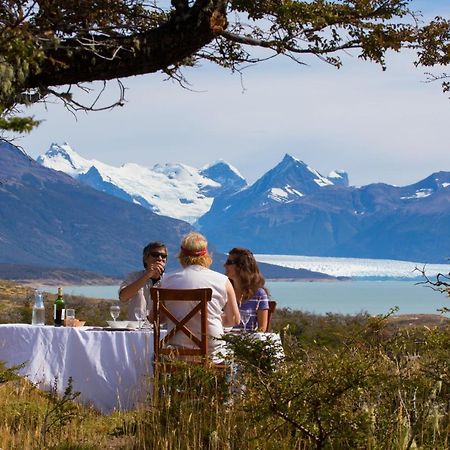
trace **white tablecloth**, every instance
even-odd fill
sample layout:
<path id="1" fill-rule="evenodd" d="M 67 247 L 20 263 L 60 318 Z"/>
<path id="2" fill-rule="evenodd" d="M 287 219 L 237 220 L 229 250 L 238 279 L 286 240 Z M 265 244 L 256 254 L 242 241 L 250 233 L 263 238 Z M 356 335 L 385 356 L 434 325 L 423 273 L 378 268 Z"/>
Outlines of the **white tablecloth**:
<path id="1" fill-rule="evenodd" d="M 76 328 L 45 326 L 34 326 L 23 324 L 0 325 L 0 360 L 5 362 L 8 367 L 23 363 L 27 363 L 20 373 L 41 388 L 48 389 L 58 379 L 58 391 L 62 394 L 67 386 L 68 378 L 72 377 L 74 390 L 81 393 L 79 399 L 82 403 L 92 404 L 103 413 L 109 413 L 116 409 L 126 410 L 134 408 L 140 401 L 145 402 L 151 392 L 151 384 L 153 349 L 153 333 L 149 331 L 98 331 Z"/>
<path id="2" fill-rule="evenodd" d="M 285 356 L 283 346 L 282 348 L 282 343 L 281 339 L 280 334 L 276 333 L 266 332 L 265 333 L 261 332 L 259 332 L 252 334 L 258 339 L 264 341 L 270 341 L 275 351 L 275 355 L 279 360 L 283 360 Z"/>
<path id="3" fill-rule="evenodd" d="M 247 333 L 248 339 L 254 339 L 262 341 L 270 341 L 270 347 L 274 350 L 274 354 L 275 358 L 279 360 L 283 360 L 285 356 L 284 350 L 282 344 L 281 337 L 279 333 L 265 332 L 253 332 Z M 237 332 L 238 334 L 243 333 L 242 336 L 245 336 L 245 333 L 241 331 L 242 332 Z M 236 333 L 236 331 L 232 331 L 231 333 Z"/>

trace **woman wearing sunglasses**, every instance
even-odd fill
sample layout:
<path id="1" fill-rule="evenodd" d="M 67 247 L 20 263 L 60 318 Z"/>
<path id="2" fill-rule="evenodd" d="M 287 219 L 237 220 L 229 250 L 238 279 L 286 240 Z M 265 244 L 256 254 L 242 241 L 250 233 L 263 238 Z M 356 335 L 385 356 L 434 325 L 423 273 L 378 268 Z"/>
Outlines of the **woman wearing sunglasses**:
<path id="1" fill-rule="evenodd" d="M 129 273 L 119 288 L 119 297 L 120 301 L 127 304 L 128 308 L 127 320 L 136 321 L 136 310 L 143 311 L 152 310 L 147 306 L 151 304 L 150 292 L 150 288 L 154 285 L 159 282 L 164 272 L 168 254 L 165 244 L 158 242 L 150 242 L 143 250 L 143 262 L 144 270 Z"/>
<path id="2" fill-rule="evenodd" d="M 268 291 L 265 287 L 265 280 L 260 271 L 256 261 L 251 251 L 244 248 L 234 248 L 229 252 L 229 256 L 224 265 L 226 274 L 232 282 L 242 317 L 247 316 L 241 312 L 246 311 L 250 313 L 249 321 L 242 328 L 250 329 L 252 330 L 257 329 L 264 332 L 267 331 L 269 302 Z"/>

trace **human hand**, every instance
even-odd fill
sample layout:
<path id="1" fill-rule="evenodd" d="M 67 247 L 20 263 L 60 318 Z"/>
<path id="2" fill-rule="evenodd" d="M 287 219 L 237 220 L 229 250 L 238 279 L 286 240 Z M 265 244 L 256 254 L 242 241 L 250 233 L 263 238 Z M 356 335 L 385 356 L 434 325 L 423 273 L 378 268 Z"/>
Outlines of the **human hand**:
<path id="1" fill-rule="evenodd" d="M 155 262 L 154 262 L 149 265 L 148 266 L 146 270 L 149 279 L 150 278 L 155 279 L 159 279 L 163 273 L 165 269 L 165 262 L 161 261 L 157 261 Z"/>

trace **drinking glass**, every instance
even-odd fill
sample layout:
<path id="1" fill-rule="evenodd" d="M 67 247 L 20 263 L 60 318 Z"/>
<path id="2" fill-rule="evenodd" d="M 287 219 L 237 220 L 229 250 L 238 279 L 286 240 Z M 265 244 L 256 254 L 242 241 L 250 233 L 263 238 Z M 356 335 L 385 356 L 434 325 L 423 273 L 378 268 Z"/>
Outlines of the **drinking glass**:
<path id="1" fill-rule="evenodd" d="M 70 327 L 74 325 L 75 317 L 75 309 L 66 309 L 65 314 L 65 324 Z"/>
<path id="2" fill-rule="evenodd" d="M 147 317 L 149 313 L 149 311 L 145 309 L 138 307 L 134 310 L 135 317 L 138 321 L 138 329 L 142 329 L 143 322 L 144 323 L 147 319 Z"/>
<path id="3" fill-rule="evenodd" d="M 244 331 L 246 331 L 246 327 L 251 317 L 251 312 L 247 310 L 242 310 L 240 311 L 241 321 L 244 326 Z"/>
<path id="4" fill-rule="evenodd" d="M 114 321 L 119 317 L 120 313 L 120 306 L 118 305 L 112 305 L 110 308 L 110 314 Z"/>
<path id="5" fill-rule="evenodd" d="M 258 325 L 257 314 L 256 314 L 253 312 L 251 312 L 250 315 L 249 324 L 250 322 L 250 327 L 251 331 L 255 332 L 258 331 Z"/>

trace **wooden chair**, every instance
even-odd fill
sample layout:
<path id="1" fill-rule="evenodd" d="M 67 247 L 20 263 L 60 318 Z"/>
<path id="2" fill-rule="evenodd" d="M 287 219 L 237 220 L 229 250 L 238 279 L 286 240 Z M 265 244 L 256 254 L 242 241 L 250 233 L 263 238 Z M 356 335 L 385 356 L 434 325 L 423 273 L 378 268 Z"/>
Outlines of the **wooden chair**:
<path id="1" fill-rule="evenodd" d="M 163 395 L 167 395 L 175 385 L 176 395 L 192 395 L 192 389 L 185 386 L 186 376 L 190 371 L 183 371 L 192 364 L 197 365 L 203 365 L 208 367 L 224 376 L 228 367 L 227 365 L 212 363 L 208 356 L 208 304 L 212 296 L 212 289 L 208 288 L 198 289 L 175 289 L 151 288 L 151 296 L 153 304 L 154 346 L 154 357 L 153 366 L 154 370 L 153 385 L 153 398 L 157 401 Z M 195 306 L 182 317 L 177 319 L 166 302 L 196 302 Z M 188 344 L 184 347 L 170 345 L 169 340 L 181 333 L 188 338 Z M 189 325 L 189 320 L 198 314 L 200 315 L 200 334 Z M 163 319 L 169 325 L 167 334 L 161 338 L 160 325 Z M 172 377 L 181 373 L 182 378 L 170 381 Z M 165 382 L 160 382 L 165 375 Z M 182 385 L 178 384 L 182 379 Z"/>
<path id="2" fill-rule="evenodd" d="M 173 369 L 169 361 L 175 359 L 186 360 L 190 362 L 207 364 L 208 360 L 208 335 L 207 306 L 212 296 L 212 290 L 209 288 L 197 289 L 173 289 L 157 288 L 153 287 L 150 291 L 153 304 L 154 346 L 154 368 L 157 364 L 159 370 L 169 371 Z M 197 304 L 191 309 L 181 318 L 177 319 L 165 302 L 194 302 Z M 182 334 L 188 338 L 189 344 L 183 347 L 176 346 L 171 346 L 169 342 L 173 337 Z M 192 330 L 188 322 L 197 314 L 200 314 L 200 334 Z M 162 318 L 167 322 L 169 331 L 165 336 L 161 338 L 160 325 L 162 322 Z"/>
<path id="3" fill-rule="evenodd" d="M 267 332 L 271 331 L 271 320 L 272 316 L 276 309 L 277 303 L 277 302 L 273 300 L 269 300 L 268 320 L 267 325 Z"/>

